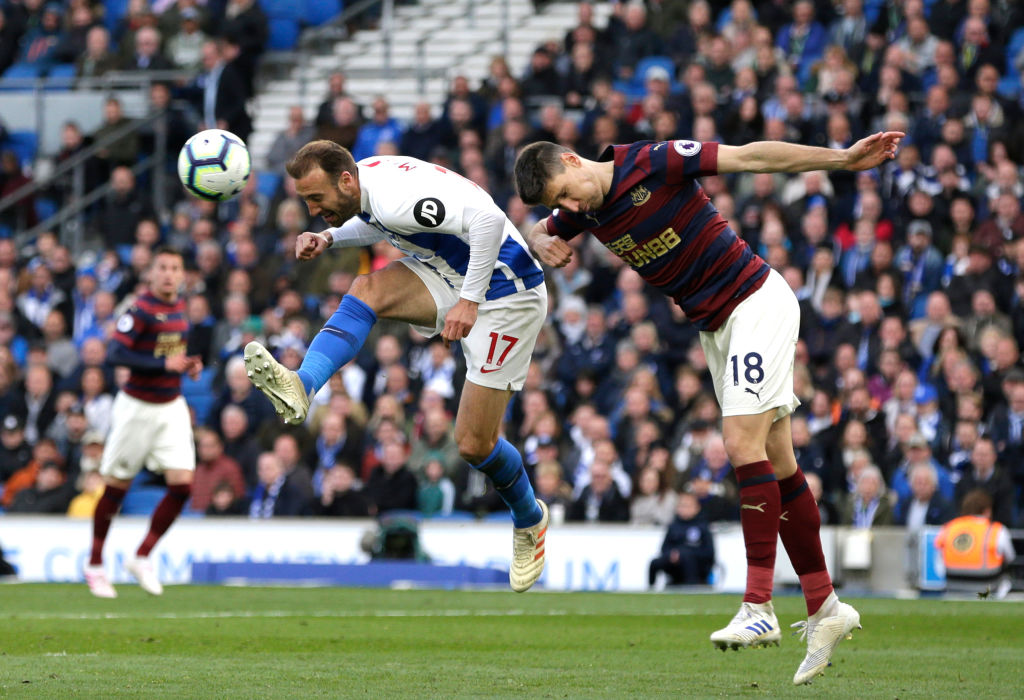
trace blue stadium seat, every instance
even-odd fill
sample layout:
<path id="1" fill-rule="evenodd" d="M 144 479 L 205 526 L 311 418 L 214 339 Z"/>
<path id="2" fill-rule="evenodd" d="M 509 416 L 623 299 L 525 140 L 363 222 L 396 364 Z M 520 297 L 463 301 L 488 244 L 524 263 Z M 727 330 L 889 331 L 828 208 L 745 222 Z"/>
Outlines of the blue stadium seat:
<path id="1" fill-rule="evenodd" d="M 134 486 L 126 494 L 122 504 L 120 514 L 125 515 L 150 515 L 163 497 L 166 489 L 160 487 L 146 486 L 142 487 Z"/>
<path id="2" fill-rule="evenodd" d="M 297 42 L 299 34 L 299 25 L 297 20 L 277 17 L 278 18 L 271 18 L 269 25 L 269 36 L 267 47 L 270 50 L 286 50 L 294 48 Z"/>
<path id="3" fill-rule="evenodd" d="M 194 412 L 196 425 L 205 423 L 216 397 L 214 394 L 212 384 L 216 372 L 214 368 L 206 367 L 201 373 L 197 380 L 193 380 L 186 375 L 182 379 L 182 393 L 188 405 Z"/>
<path id="4" fill-rule="evenodd" d="M 104 0 L 105 9 L 104 18 L 104 23 L 107 29 L 113 34 L 119 21 L 125 15 L 129 3 L 128 0 Z"/>
<path id="5" fill-rule="evenodd" d="M 42 221 L 55 214 L 58 209 L 58 205 L 53 199 L 38 197 L 35 200 L 35 209 L 37 218 Z"/>
<path id="6" fill-rule="evenodd" d="M 292 0 L 261 0 L 260 5 L 270 20 L 271 30 L 273 30 L 274 20 L 281 19 L 291 19 L 297 21 L 303 19 L 304 9 L 305 3 Z"/>
<path id="7" fill-rule="evenodd" d="M 73 80 L 76 73 L 76 69 L 74 64 L 56 64 L 50 68 L 47 74 L 47 80 L 44 89 L 49 90 L 70 90 L 74 84 Z"/>
<path id="8" fill-rule="evenodd" d="M 304 0 L 303 20 L 307 25 L 318 26 L 325 23 L 340 13 L 343 8 L 343 3 L 339 0 Z"/>
<path id="9" fill-rule="evenodd" d="M 8 135 L 8 139 L 3 142 L 2 148 L 5 150 L 11 150 L 16 153 L 22 166 L 33 163 L 36 156 L 38 145 L 38 137 L 36 133 L 32 131 L 11 131 Z"/>
<path id="10" fill-rule="evenodd" d="M 15 63 L 8 68 L 0 79 L 0 90 L 30 90 L 33 86 L 29 79 L 39 78 L 41 72 L 41 67 L 35 64 L 21 63 Z"/>
<path id="11" fill-rule="evenodd" d="M 273 200 L 281 184 L 283 178 L 280 174 L 269 171 L 259 171 L 257 174 L 257 191 L 269 200 Z"/>

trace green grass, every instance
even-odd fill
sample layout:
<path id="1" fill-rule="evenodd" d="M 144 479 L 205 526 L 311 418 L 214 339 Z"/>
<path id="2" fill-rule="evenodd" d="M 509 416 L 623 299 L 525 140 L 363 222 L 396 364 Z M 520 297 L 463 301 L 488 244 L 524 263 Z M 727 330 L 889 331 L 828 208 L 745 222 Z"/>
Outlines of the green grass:
<path id="1" fill-rule="evenodd" d="M 455 698 L 701 698 L 705 697 L 970 698 L 1019 698 L 1024 655 L 1024 604 L 1000 602 L 856 600 L 865 628 L 840 645 L 827 672 L 810 686 L 793 687 L 790 680 L 805 651 L 797 637 L 784 636 L 781 647 L 725 653 L 714 650 L 706 636 L 729 620 L 740 600 L 737 596 L 667 594 L 657 595 L 417 591 L 293 588 L 169 587 L 162 598 L 149 598 L 135 586 L 121 585 L 117 601 L 91 599 L 84 585 L 23 585 L 0 586 L 0 698 Z M 784 627 L 804 615 L 802 599 L 785 597 L 775 601 Z"/>

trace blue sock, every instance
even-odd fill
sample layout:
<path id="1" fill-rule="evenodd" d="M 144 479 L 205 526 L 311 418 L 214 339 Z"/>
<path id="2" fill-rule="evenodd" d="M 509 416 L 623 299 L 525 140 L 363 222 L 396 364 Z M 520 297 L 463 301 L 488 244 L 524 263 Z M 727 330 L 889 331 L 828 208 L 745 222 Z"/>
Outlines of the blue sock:
<path id="1" fill-rule="evenodd" d="M 317 391 L 326 384 L 332 375 L 353 358 L 365 342 L 370 330 L 377 320 L 375 312 L 361 300 L 351 295 L 345 295 L 336 311 L 314 338 L 297 372 L 308 394 Z"/>
<path id="2" fill-rule="evenodd" d="M 483 462 L 472 466 L 489 477 L 503 501 L 511 508 L 514 528 L 530 527 L 539 523 L 543 515 L 526 472 L 521 455 L 513 445 L 503 438 L 499 438 L 494 450 Z"/>

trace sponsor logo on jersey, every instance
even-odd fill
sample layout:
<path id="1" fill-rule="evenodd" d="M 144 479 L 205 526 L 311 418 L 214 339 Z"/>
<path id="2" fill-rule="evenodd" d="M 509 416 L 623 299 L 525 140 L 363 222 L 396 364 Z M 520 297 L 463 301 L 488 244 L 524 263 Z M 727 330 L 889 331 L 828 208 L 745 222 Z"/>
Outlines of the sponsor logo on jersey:
<path id="1" fill-rule="evenodd" d="M 633 206 L 640 206 L 647 202 L 651 198 L 651 193 L 647 188 L 642 185 L 639 185 L 630 191 Z"/>
<path id="2" fill-rule="evenodd" d="M 690 140 L 675 140 L 673 143 L 675 150 L 681 155 L 685 157 L 691 157 L 697 155 L 701 150 L 701 144 L 702 143 Z"/>
<path id="3" fill-rule="evenodd" d="M 420 200 L 414 205 L 413 212 L 415 218 L 418 223 L 424 227 L 433 228 L 437 227 L 445 220 L 445 208 L 442 202 L 435 198 L 425 198 Z"/>
<path id="4" fill-rule="evenodd" d="M 186 344 L 181 333 L 158 333 L 156 340 L 154 350 L 154 357 L 171 356 L 184 353 L 186 349 Z"/>
<path id="5" fill-rule="evenodd" d="M 637 245 L 629 233 L 606 244 L 612 252 L 635 268 L 638 268 L 661 257 L 679 244 L 682 240 L 673 228 L 669 227 L 656 237 L 647 241 L 642 245 Z"/>

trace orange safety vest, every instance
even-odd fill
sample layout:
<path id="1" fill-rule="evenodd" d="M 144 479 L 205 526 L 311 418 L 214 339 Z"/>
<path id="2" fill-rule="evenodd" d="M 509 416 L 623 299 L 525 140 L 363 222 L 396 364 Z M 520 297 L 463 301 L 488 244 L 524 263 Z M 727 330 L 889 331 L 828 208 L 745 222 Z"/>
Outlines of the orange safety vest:
<path id="1" fill-rule="evenodd" d="M 936 538 L 935 544 L 942 552 L 947 572 L 962 572 L 969 575 L 980 576 L 999 573 L 1003 564 L 1003 556 L 997 549 L 998 539 L 1003 525 L 980 516 L 962 516 L 947 523 Z"/>

